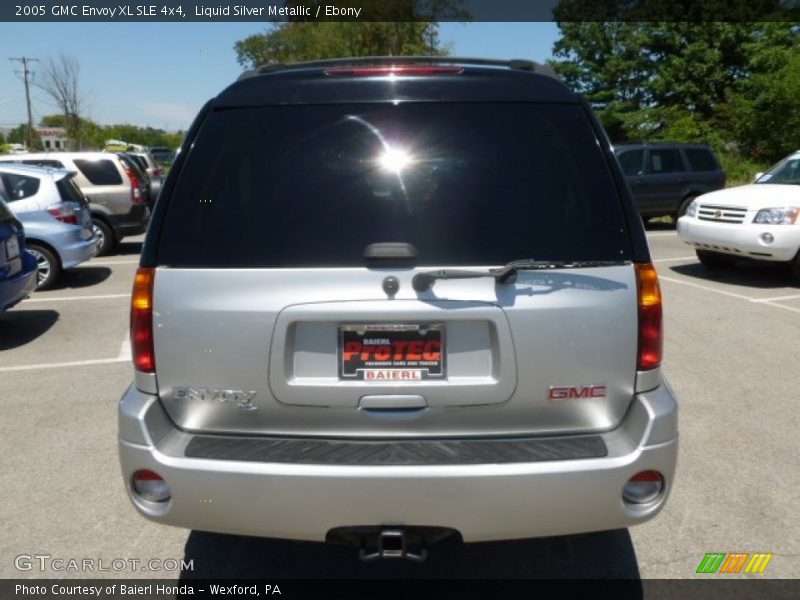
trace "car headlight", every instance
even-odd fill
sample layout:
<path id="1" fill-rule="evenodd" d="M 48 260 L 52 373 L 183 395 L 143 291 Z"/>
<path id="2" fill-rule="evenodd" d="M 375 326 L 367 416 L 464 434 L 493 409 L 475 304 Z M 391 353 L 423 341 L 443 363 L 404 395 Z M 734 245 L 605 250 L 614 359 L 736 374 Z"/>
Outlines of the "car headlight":
<path id="1" fill-rule="evenodd" d="M 685 216 L 696 217 L 698 207 L 698 203 L 697 199 L 693 199 L 687 208 L 685 212 Z"/>
<path id="2" fill-rule="evenodd" d="M 800 207 L 781 207 L 777 208 L 768 208 L 759 210 L 752 223 L 763 224 L 777 225 L 784 224 L 793 224 L 797 222 L 800 211 Z"/>

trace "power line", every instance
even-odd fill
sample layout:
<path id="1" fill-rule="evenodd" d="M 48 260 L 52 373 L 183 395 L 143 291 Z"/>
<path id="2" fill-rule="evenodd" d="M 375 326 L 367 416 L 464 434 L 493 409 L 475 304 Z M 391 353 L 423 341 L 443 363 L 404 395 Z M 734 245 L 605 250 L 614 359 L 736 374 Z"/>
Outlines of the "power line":
<path id="1" fill-rule="evenodd" d="M 38 59 L 31 57 L 22 56 L 20 57 L 9 57 L 9 61 L 14 61 L 21 62 L 23 66 L 23 78 L 25 90 L 27 109 L 28 123 L 26 133 L 26 146 L 29 150 L 33 150 L 33 124 L 29 84 L 29 77 L 28 62 L 38 62 Z"/>

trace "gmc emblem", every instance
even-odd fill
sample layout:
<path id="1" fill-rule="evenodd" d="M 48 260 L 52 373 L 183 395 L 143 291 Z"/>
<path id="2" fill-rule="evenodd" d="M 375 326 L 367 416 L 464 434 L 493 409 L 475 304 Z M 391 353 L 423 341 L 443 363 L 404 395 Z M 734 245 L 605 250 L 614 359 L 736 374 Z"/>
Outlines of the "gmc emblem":
<path id="1" fill-rule="evenodd" d="M 577 398 L 603 398 L 607 397 L 607 389 L 605 385 L 591 385 L 587 386 L 550 386 L 548 400 L 563 400 Z"/>

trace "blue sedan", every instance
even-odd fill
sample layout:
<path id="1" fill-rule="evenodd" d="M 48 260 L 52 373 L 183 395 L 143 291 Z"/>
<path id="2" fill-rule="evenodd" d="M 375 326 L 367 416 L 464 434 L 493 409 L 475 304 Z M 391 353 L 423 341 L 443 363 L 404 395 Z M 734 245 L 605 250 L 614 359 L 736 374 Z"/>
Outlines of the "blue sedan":
<path id="1" fill-rule="evenodd" d="M 37 262 L 34 256 L 25 250 L 25 239 L 22 225 L 14 216 L 0 195 L 0 315 L 32 293 L 37 287 Z"/>

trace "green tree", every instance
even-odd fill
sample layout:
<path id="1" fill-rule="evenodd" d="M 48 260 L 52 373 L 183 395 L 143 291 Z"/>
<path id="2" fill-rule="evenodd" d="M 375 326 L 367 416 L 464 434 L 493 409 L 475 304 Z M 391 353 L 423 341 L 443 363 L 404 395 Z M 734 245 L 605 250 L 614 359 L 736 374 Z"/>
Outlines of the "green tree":
<path id="1" fill-rule="evenodd" d="M 558 22 L 562 35 L 555 45 L 553 66 L 565 81 L 594 105 L 613 139 L 617 142 L 640 139 L 657 139 L 678 134 L 684 137 L 705 138 L 713 131 L 722 131 L 718 138 L 730 137 L 737 128 L 730 120 L 743 113 L 730 111 L 730 103 L 748 79 L 759 73 L 769 74 L 786 61 L 781 57 L 798 42 L 798 29 L 790 23 L 658 22 Z M 581 4 L 581 0 L 568 0 L 561 5 L 571 9 Z"/>
<path id="2" fill-rule="evenodd" d="M 7 138 L 7 142 L 10 143 L 25 144 L 27 137 L 27 124 L 22 124 L 10 131 Z M 34 128 L 32 137 L 33 139 L 33 146 L 32 150 L 39 150 L 43 149 L 43 146 L 41 138 L 38 132 Z"/>
<path id="3" fill-rule="evenodd" d="M 237 42 L 234 47 L 238 61 L 243 67 L 252 68 L 266 64 L 355 56 L 400 55 L 445 55 L 449 50 L 440 43 L 438 23 L 430 22 L 357 23 L 345 22 L 324 22 L 320 23 L 290 22 L 273 25 L 267 32 L 250 36 Z"/>

